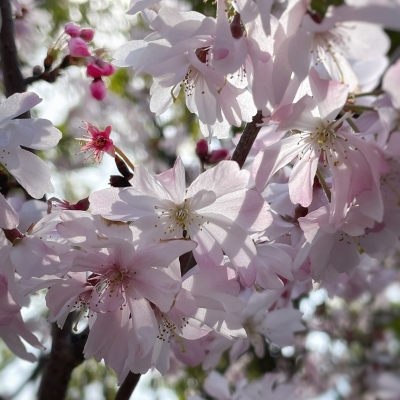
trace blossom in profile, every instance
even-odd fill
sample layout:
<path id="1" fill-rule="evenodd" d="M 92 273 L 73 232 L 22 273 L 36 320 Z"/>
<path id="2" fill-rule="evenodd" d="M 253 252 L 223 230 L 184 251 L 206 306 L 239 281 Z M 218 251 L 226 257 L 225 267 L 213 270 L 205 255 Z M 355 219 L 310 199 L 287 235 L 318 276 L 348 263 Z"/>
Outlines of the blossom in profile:
<path id="1" fill-rule="evenodd" d="M 0 270 L 0 336 L 8 347 L 12 351 L 19 357 L 25 360 L 32 362 L 36 361 L 36 357 L 31 353 L 27 351 L 24 344 L 21 339 L 23 339 L 32 346 L 38 349 L 44 350 L 45 349 L 33 333 L 28 329 L 23 320 L 20 311 L 21 307 L 13 300 L 8 289 L 8 284 L 7 277 Z"/>
<path id="2" fill-rule="evenodd" d="M 62 135 L 60 131 L 54 127 L 49 120 L 39 118 L 19 119 L 17 117 L 23 114 L 41 102 L 42 99 L 35 93 L 25 92 L 27 93 L 16 93 L 8 98 L 0 104 L 0 162 L 8 171 L 31 196 L 35 198 L 41 198 L 44 194 L 53 192 L 54 188 L 50 180 L 50 169 L 45 162 L 31 152 L 25 149 L 45 150 L 52 148 L 57 145 Z"/>
<path id="3" fill-rule="evenodd" d="M 110 138 L 112 126 L 107 126 L 104 131 L 100 131 L 97 127 L 94 126 L 89 123 L 86 123 L 86 129 L 90 136 L 87 135 L 83 138 L 78 139 L 87 142 L 82 147 L 80 153 L 83 152 L 91 151 L 90 155 L 83 161 L 87 161 L 94 153 L 94 159 L 97 163 L 101 162 L 104 152 L 108 153 L 110 156 L 115 157 L 115 151 L 113 142 Z"/>

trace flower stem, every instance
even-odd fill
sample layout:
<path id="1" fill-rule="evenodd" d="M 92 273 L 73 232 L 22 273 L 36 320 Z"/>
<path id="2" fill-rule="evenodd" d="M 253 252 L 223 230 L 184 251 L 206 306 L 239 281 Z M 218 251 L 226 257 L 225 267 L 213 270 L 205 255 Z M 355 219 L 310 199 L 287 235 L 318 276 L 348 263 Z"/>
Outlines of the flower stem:
<path id="1" fill-rule="evenodd" d="M 331 191 L 324 178 L 320 170 L 318 169 L 317 168 L 316 174 L 321 185 L 327 197 L 329 202 L 331 202 Z"/>
<path id="2" fill-rule="evenodd" d="M 116 146 L 114 144 L 114 149 L 117 154 L 122 158 L 131 169 L 133 172 L 135 169 L 135 168 L 131 161 L 128 158 L 123 152 L 123 151 Z"/>
<path id="3" fill-rule="evenodd" d="M 367 106 L 357 105 L 346 104 L 343 108 L 347 111 L 361 112 L 368 111 L 376 111 L 374 107 Z"/>
<path id="4" fill-rule="evenodd" d="M 350 94 L 349 97 L 351 99 L 360 97 L 371 96 L 379 96 L 379 95 L 384 93 L 384 91 L 382 90 L 376 90 L 374 91 L 369 92 L 354 94 Z"/>
<path id="5" fill-rule="evenodd" d="M 350 117 L 346 119 L 349 124 L 353 130 L 357 133 L 360 133 L 360 131 L 356 124 L 355 123 L 351 118 L 352 117 Z"/>

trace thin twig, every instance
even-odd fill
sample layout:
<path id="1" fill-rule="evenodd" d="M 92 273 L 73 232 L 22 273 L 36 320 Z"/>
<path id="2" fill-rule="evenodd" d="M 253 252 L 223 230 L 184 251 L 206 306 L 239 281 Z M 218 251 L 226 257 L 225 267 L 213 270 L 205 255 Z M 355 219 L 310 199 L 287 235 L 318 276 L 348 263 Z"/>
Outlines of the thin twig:
<path id="1" fill-rule="evenodd" d="M 250 151 L 259 131 L 262 127 L 257 125 L 262 122 L 263 117 L 261 111 L 258 111 L 256 115 L 253 118 L 252 122 L 248 123 L 245 128 L 241 137 L 231 158 L 231 160 L 235 161 L 239 164 L 240 168 L 242 168 Z"/>
<path id="2" fill-rule="evenodd" d="M 135 374 L 131 372 L 129 372 L 126 378 L 120 387 L 116 395 L 115 400 L 129 400 L 130 397 L 138 383 L 141 376 L 141 374 Z"/>

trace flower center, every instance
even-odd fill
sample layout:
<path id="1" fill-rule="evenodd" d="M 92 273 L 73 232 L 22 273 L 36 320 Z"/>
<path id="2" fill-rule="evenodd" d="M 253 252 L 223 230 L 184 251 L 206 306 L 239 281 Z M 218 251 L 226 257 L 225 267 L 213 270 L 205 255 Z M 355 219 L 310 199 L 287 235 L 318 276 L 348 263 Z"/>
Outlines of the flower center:
<path id="1" fill-rule="evenodd" d="M 189 211 L 185 208 L 178 208 L 176 211 L 175 215 L 175 219 L 178 225 L 184 225 L 188 217 L 189 213 Z"/>

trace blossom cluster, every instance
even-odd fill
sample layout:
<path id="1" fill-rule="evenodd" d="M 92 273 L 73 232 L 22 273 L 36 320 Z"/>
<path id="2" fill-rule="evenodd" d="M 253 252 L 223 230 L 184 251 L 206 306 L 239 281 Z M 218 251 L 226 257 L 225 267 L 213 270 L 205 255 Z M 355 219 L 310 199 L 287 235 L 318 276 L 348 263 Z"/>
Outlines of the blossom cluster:
<path id="1" fill-rule="evenodd" d="M 182 159 L 177 157 L 172 168 L 155 175 L 142 165 L 133 166 L 111 138 L 111 126 L 103 131 L 87 122 L 88 137 L 82 151 L 90 150 L 99 164 L 105 151 L 119 163 L 128 162 L 132 171 L 124 176 L 125 184 L 93 192 L 77 205 L 61 200 L 41 218 L 19 214 L 5 197 L 0 196 L 0 226 L 2 230 L 0 253 L 0 335 L 16 354 L 31 361 L 33 356 L 23 348 L 20 336 L 39 349 L 41 345 L 23 323 L 19 312 L 31 294 L 45 288 L 50 321 L 62 327 L 72 311 L 79 315 L 73 328 L 77 331 L 88 325 L 89 334 L 83 353 L 113 368 L 121 384 L 129 372 L 144 374 L 151 368 L 167 374 L 173 360 L 191 366 L 202 364 L 203 370 L 215 369 L 226 353 L 233 365 L 251 350 L 260 359 L 274 347 L 282 348 L 296 344 L 295 333 L 305 330 L 301 314 L 292 301 L 307 296 L 311 289 L 324 288 L 330 297 L 357 298 L 374 292 L 375 277 L 380 290 L 399 277 L 386 266 L 399 248 L 400 60 L 388 65 L 389 40 L 383 28 L 400 31 L 399 4 L 384 1 L 329 7 L 324 17 L 312 12 L 306 0 L 292 0 L 273 7 L 267 2 L 217 0 L 216 18 L 156 5 L 157 1 L 131 1 L 129 13 L 140 12 L 152 31 L 146 38 L 125 43 L 114 55 L 114 65 L 152 76 L 150 110 L 159 116 L 175 103 L 182 90 L 188 110 L 197 115 L 201 132 L 206 138 L 229 139 L 231 127 L 248 123 L 261 131 L 253 144 L 244 151 L 248 130 L 243 131 L 236 150 L 249 152 L 243 168 L 225 149 L 210 151 L 206 139 L 200 139 L 195 150 L 203 171 L 190 183 Z M 62 134 L 46 119 L 13 119 L 39 103 L 39 97 L 30 92 L 11 96 L 0 105 L 0 162 L 32 197 L 39 198 L 52 191 L 49 168 L 26 148 L 45 150 L 56 146 Z M 298 375 L 290 383 L 288 375 L 268 374 L 254 382 L 239 380 L 233 396 L 225 378 L 212 371 L 205 382 L 204 391 L 215 398 L 257 398 L 266 392 L 271 399 L 307 398 L 318 391 Z M 71 56 L 88 58 L 87 75 L 94 79 L 91 88 L 94 98 L 102 99 L 106 91 L 102 77 L 112 75 L 115 67 L 91 55 L 86 44 L 93 39 L 93 31 L 69 23 L 65 29 Z M 257 114 L 263 115 L 258 127 L 253 120 Z"/>

